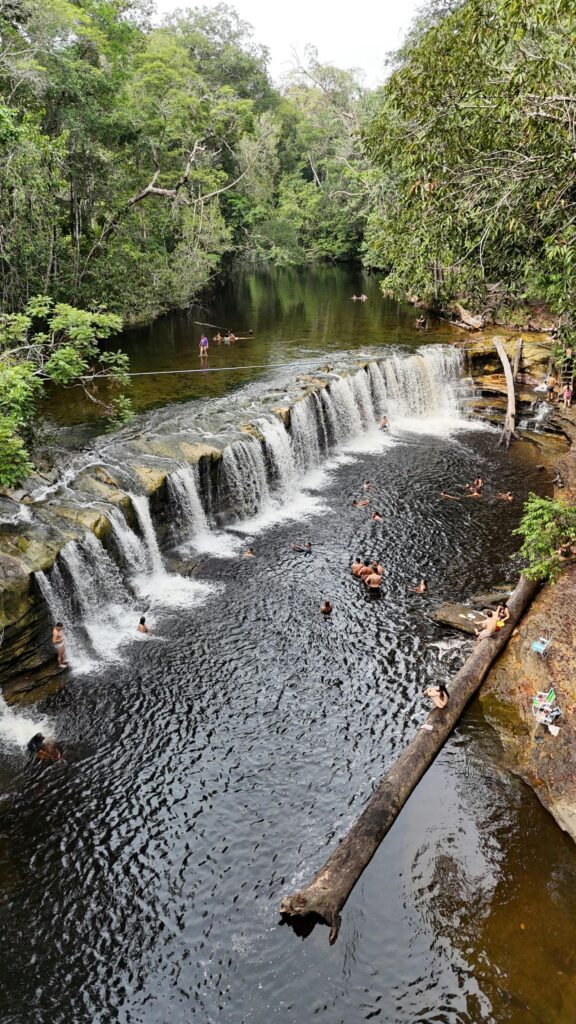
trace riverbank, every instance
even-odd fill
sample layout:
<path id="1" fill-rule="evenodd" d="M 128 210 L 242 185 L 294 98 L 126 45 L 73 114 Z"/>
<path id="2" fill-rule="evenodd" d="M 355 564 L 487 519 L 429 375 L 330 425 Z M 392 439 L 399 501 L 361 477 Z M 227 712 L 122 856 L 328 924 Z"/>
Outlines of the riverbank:
<path id="1" fill-rule="evenodd" d="M 565 569 L 556 585 L 543 587 L 513 634 L 506 648 L 491 670 L 480 692 L 480 700 L 486 717 L 500 737 L 505 765 L 529 785 L 560 826 L 576 841 L 576 624 L 574 610 L 576 606 L 576 564 Z M 565 487 L 555 489 L 555 497 L 576 505 L 576 409 L 555 411 L 554 421 L 572 443 L 570 449 L 555 462 Z M 545 726 L 537 724 L 531 710 L 532 697 L 538 692 L 554 689 L 562 715 L 558 722 L 558 736 L 551 735 Z M 543 634 L 553 636 L 548 657 L 544 660 L 531 650 L 531 643 Z"/>

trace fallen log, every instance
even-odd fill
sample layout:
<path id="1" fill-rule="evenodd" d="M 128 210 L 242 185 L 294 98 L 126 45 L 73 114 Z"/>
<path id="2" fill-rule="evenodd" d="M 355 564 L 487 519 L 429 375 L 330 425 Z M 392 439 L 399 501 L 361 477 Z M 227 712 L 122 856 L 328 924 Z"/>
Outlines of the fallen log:
<path id="1" fill-rule="evenodd" d="M 502 364 L 506 383 L 507 399 L 507 409 L 505 417 L 504 425 L 500 439 L 499 445 L 505 444 L 507 449 L 509 448 L 511 440 L 518 437 L 515 430 L 516 409 L 514 380 L 511 366 L 506 352 L 500 338 L 496 337 L 494 340 L 494 344 Z"/>
<path id="2" fill-rule="evenodd" d="M 457 723 L 465 707 L 484 679 L 490 666 L 507 642 L 513 629 L 536 592 L 538 584 L 521 577 L 508 602 L 510 617 L 506 627 L 492 638 L 480 641 L 452 681 L 448 706 L 443 709 L 434 709 L 379 784 L 363 812 L 336 849 L 308 885 L 283 899 L 280 908 L 283 921 L 290 923 L 299 934 L 306 934 L 320 921 L 330 926 L 329 940 L 332 945 L 337 939 L 341 922 L 341 912 L 352 890 L 415 787 L 430 766 Z"/>
<path id="3" fill-rule="evenodd" d="M 520 337 L 517 342 L 517 346 L 513 364 L 512 373 L 513 381 L 516 382 L 519 370 L 520 363 L 522 354 L 523 343 L 523 339 Z"/>

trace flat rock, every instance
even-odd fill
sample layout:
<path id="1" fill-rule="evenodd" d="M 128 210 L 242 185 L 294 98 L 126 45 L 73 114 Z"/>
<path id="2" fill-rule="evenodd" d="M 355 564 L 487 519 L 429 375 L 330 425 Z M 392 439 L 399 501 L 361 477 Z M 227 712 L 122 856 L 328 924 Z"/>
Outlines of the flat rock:
<path id="1" fill-rule="evenodd" d="M 456 629 L 472 636 L 479 622 L 485 617 L 483 613 L 478 610 L 467 605 L 456 603 L 445 603 L 431 614 L 431 618 L 436 622 Z"/>

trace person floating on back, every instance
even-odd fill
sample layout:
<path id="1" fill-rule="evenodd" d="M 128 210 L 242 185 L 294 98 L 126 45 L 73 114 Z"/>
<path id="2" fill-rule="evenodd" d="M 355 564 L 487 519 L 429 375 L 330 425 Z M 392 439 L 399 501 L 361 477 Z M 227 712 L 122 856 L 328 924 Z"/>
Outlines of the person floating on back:
<path id="1" fill-rule="evenodd" d="M 305 545 L 299 544 L 292 544 L 292 551 L 299 552 L 307 554 L 312 554 L 312 547 L 311 542 L 307 542 Z"/>
<path id="2" fill-rule="evenodd" d="M 145 634 L 149 634 L 151 629 L 146 625 L 146 621 L 144 616 L 142 616 L 139 621 L 139 623 L 136 628 L 138 633 Z"/>
<path id="3" fill-rule="evenodd" d="M 62 622 L 57 622 L 54 626 L 52 632 L 52 643 L 56 651 L 58 666 L 63 669 L 69 666 L 65 659 L 64 628 Z"/>

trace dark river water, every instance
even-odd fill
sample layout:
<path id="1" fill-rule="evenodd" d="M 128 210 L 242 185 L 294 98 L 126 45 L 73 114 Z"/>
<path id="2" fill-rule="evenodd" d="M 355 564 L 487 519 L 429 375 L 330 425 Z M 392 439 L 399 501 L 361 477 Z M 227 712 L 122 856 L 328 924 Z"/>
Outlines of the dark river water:
<path id="1" fill-rule="evenodd" d="M 463 597 L 511 577 L 517 540 L 510 535 L 529 489 L 545 492 L 540 451 L 528 438 L 507 454 L 497 448 L 497 433 L 462 426 L 445 435 L 422 423 L 418 431 L 405 430 L 384 450 L 362 441 L 318 474 L 293 518 L 241 536 L 255 547 L 255 559 L 205 557 L 196 576 L 215 587 L 201 606 L 153 611 L 154 636 L 123 648 L 122 660 L 85 675 L 72 674 L 64 687 L 27 713 L 43 719 L 68 748 L 69 767 L 54 766 L 38 778 L 26 773 L 21 749 L 3 745 L 3 775 L 19 776 L 20 797 L 0 822 L 0 1021 L 7 1023 L 237 1024 L 349 1024 L 370 1019 L 392 1024 L 571 1024 L 576 1018 L 576 850 L 526 787 L 503 770 L 498 741 L 474 703 L 401 814 L 345 906 L 339 941 L 329 948 L 327 928 L 317 927 L 304 942 L 279 923 L 279 900 L 311 877 L 362 809 L 382 774 L 428 712 L 422 692 L 432 679 L 450 678 L 470 643 L 443 633 L 426 614 L 443 599 Z M 350 558 L 356 555 L 379 557 L 387 567 L 381 601 L 369 601 L 349 572 Z M 482 502 L 445 503 L 437 494 L 481 473 L 489 482 Z M 372 500 L 386 520 L 380 526 L 350 505 L 367 478 L 373 481 Z M 407 590 L 424 574 L 430 581 L 430 594 L 420 598 Z M 293 541 L 311 539 L 315 553 L 309 557 L 291 551 Z M 510 488 L 516 497 L 511 505 L 495 501 L 494 492 Z M 335 604 L 328 621 L 317 609 L 325 596 Z"/>

